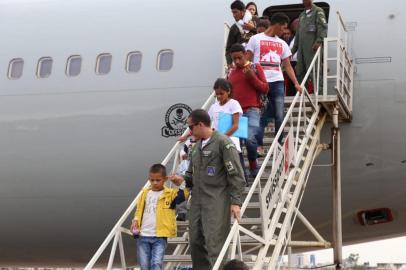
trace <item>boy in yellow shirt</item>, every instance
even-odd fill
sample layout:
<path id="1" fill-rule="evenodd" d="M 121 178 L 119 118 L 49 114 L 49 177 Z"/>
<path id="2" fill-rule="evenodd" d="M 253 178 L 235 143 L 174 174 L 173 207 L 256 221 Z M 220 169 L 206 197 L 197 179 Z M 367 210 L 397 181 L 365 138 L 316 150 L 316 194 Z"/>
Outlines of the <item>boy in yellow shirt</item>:
<path id="1" fill-rule="evenodd" d="M 134 218 L 131 227 L 131 231 L 135 234 L 140 233 L 137 242 L 137 255 L 141 270 L 163 270 L 163 260 L 167 243 L 167 237 L 177 237 L 176 215 L 175 215 L 176 205 L 186 200 L 189 195 L 189 191 L 184 185 L 183 179 L 179 177 L 169 177 L 169 179 L 181 188 L 175 189 L 166 187 L 165 183 L 168 178 L 166 174 L 166 168 L 161 164 L 155 164 L 150 167 L 149 176 L 150 187 L 144 189 L 138 202 Z"/>

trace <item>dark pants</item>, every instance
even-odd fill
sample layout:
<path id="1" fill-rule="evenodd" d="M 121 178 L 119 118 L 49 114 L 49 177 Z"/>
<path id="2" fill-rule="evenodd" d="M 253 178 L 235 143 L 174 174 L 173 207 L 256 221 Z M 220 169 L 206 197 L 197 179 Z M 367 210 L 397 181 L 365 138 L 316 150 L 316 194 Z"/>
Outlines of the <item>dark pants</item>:
<path id="1" fill-rule="evenodd" d="M 257 137 L 259 141 L 263 144 L 264 130 L 273 117 L 275 120 L 275 136 L 282 124 L 284 117 L 284 81 L 278 81 L 269 83 L 270 90 L 268 93 L 268 97 L 269 101 L 267 106 L 261 118 L 261 127 Z M 283 140 L 283 132 L 278 141 L 281 145 Z"/>
<path id="2" fill-rule="evenodd" d="M 298 58 L 297 63 L 295 67 L 296 75 L 299 82 L 301 84 L 303 80 L 306 73 L 310 67 L 310 65 L 315 55 L 315 53 L 313 50 L 309 50 L 305 52 L 304 53 L 303 49 L 299 49 L 298 54 Z M 319 89 L 322 89 L 323 87 L 322 70 L 323 72 L 323 56 L 322 51 L 323 53 L 323 47 L 321 47 L 320 69 L 321 70 L 316 72 L 320 72 L 319 79 Z M 309 77 L 308 84 L 309 80 L 313 80 L 313 74 L 311 73 Z M 312 87 L 315 88 L 316 83 L 312 81 Z M 317 61 L 316 63 L 316 68 L 317 66 Z"/>
<path id="3" fill-rule="evenodd" d="M 258 144 L 257 140 L 258 134 L 260 130 L 260 110 L 257 108 L 251 108 L 244 112 L 243 115 L 244 116 L 248 118 L 248 137 L 245 141 L 247 152 L 248 160 L 251 161 L 255 161 L 257 158 L 257 150 Z"/>
<path id="4" fill-rule="evenodd" d="M 293 82 L 290 79 L 286 73 L 284 73 L 286 85 L 286 96 L 295 96 L 297 92 Z M 295 69 L 297 62 L 294 62 L 292 61 L 290 62 L 293 69 Z"/>
<path id="5" fill-rule="evenodd" d="M 230 202 L 229 193 L 225 194 L 221 198 L 217 198 L 212 204 L 208 202 L 213 199 L 204 199 L 193 197 L 189 213 L 190 231 L 190 244 L 192 260 L 192 266 L 193 270 L 208 270 L 212 269 L 228 235 L 230 228 Z M 196 201 L 205 201 L 205 204 L 196 203 Z"/>

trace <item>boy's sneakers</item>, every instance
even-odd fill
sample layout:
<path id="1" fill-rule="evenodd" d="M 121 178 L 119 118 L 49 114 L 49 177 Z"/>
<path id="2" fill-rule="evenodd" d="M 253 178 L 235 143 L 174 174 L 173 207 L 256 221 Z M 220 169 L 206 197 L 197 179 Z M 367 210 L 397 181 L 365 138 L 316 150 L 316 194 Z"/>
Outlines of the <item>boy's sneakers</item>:
<path id="1" fill-rule="evenodd" d="M 257 153 L 258 157 L 265 157 L 266 155 L 264 148 L 261 146 L 260 145 L 257 149 Z"/>

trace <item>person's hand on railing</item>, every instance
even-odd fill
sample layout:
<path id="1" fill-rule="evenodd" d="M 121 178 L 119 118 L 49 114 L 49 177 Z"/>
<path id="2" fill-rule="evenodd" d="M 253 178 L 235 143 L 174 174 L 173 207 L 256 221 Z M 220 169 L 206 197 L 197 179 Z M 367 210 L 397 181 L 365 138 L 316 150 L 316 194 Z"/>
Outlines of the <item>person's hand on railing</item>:
<path id="1" fill-rule="evenodd" d="M 184 179 L 184 178 L 178 175 L 174 174 L 173 174 L 169 176 L 168 175 L 168 179 L 174 183 L 175 185 L 179 186 L 183 183 Z"/>
<path id="2" fill-rule="evenodd" d="M 314 43 L 312 47 L 312 50 L 315 52 L 318 50 L 321 45 L 320 43 Z"/>
<path id="3" fill-rule="evenodd" d="M 294 85 L 296 86 L 295 87 L 296 91 L 298 91 L 301 95 L 302 93 L 302 88 L 300 84 L 298 83 Z"/>
<path id="4" fill-rule="evenodd" d="M 231 205 L 231 216 L 237 220 L 239 223 L 240 221 L 240 213 L 241 209 L 239 205 Z"/>

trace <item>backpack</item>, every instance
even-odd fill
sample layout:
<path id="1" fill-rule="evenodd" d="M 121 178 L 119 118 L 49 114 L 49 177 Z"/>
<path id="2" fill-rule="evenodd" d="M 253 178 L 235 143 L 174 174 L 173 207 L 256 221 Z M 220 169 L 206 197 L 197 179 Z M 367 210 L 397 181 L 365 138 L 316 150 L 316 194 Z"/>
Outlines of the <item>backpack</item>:
<path id="1" fill-rule="evenodd" d="M 267 94 L 261 93 L 259 93 L 258 96 L 258 100 L 260 104 L 260 108 L 262 112 L 267 106 L 268 104 L 268 98 Z M 257 64 L 251 63 L 251 67 L 254 71 L 258 78 Z"/>

